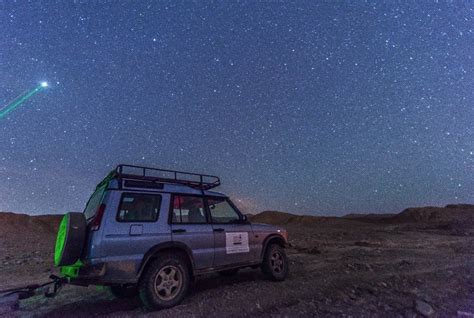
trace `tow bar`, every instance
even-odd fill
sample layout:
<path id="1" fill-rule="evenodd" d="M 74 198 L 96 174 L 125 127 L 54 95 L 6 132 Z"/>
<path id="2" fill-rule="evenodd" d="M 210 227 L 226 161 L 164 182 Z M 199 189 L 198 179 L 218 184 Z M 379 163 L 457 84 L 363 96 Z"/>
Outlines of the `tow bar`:
<path id="1" fill-rule="evenodd" d="M 0 315 L 12 311 L 19 309 L 19 300 L 26 299 L 38 295 L 42 294 L 46 297 L 50 298 L 56 296 L 56 295 L 64 284 L 68 283 L 68 279 L 54 275 L 50 275 L 49 277 L 51 281 L 41 284 L 32 284 L 20 287 L 3 290 L 0 291 Z"/>

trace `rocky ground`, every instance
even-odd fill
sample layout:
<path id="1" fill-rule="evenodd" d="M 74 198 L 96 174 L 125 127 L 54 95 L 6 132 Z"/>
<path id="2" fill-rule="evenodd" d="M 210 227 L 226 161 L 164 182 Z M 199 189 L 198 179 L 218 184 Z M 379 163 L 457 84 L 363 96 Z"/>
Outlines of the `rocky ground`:
<path id="1" fill-rule="evenodd" d="M 99 315 L 119 317 L 152 316 L 174 317 L 178 316 L 213 317 L 271 316 L 280 317 L 316 316 L 359 317 L 375 316 L 394 317 L 438 316 L 443 317 L 474 317 L 474 206 L 451 206 L 447 208 L 409 209 L 397 215 L 384 216 L 356 215 L 340 218 L 297 216 L 276 212 L 266 212 L 252 217 L 253 221 L 282 224 L 289 230 L 291 246 L 288 251 L 292 272 L 286 281 L 279 283 L 266 281 L 260 271 L 247 269 L 232 277 L 223 277 L 213 274 L 198 278 L 184 302 L 175 308 L 153 313 L 144 311 L 136 299 L 126 300 L 115 299 L 106 288 L 66 286 L 56 298 L 35 297 L 21 301 L 20 308 L 13 314 L 19 316 L 94 316 Z M 52 271 L 52 255 L 57 217 L 31 217 L 0 213 L 0 289 L 32 282 L 45 281 Z"/>

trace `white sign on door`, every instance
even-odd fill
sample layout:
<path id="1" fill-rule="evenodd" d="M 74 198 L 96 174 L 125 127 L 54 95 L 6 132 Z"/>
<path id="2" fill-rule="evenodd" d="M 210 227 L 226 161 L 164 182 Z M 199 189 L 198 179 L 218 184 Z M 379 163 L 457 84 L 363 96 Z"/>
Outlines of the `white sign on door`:
<path id="1" fill-rule="evenodd" d="M 230 233 L 226 233 L 226 254 L 243 253 L 249 252 L 249 247 L 248 232 L 232 232 Z"/>

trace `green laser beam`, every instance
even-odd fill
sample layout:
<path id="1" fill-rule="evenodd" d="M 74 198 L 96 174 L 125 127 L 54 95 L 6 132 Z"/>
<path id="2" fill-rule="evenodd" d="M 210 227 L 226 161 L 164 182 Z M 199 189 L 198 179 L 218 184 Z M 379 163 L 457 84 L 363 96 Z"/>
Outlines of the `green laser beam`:
<path id="1" fill-rule="evenodd" d="M 45 88 L 45 86 L 41 85 L 41 84 L 29 91 L 27 91 L 10 102 L 6 107 L 1 110 L 0 111 L 0 119 L 4 118 L 8 114 L 14 110 L 37 93 Z"/>

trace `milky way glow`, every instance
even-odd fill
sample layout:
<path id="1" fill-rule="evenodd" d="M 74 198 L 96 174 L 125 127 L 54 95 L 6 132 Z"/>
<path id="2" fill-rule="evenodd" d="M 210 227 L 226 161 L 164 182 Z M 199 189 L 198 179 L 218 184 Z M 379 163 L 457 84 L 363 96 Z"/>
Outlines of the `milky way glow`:
<path id="1" fill-rule="evenodd" d="M 33 89 L 32 90 L 28 90 L 23 93 L 13 100 L 6 106 L 2 109 L 0 111 L 0 119 L 2 119 L 7 116 L 7 115 L 40 91 L 48 87 L 48 83 L 46 82 L 41 82 L 40 84 Z"/>

